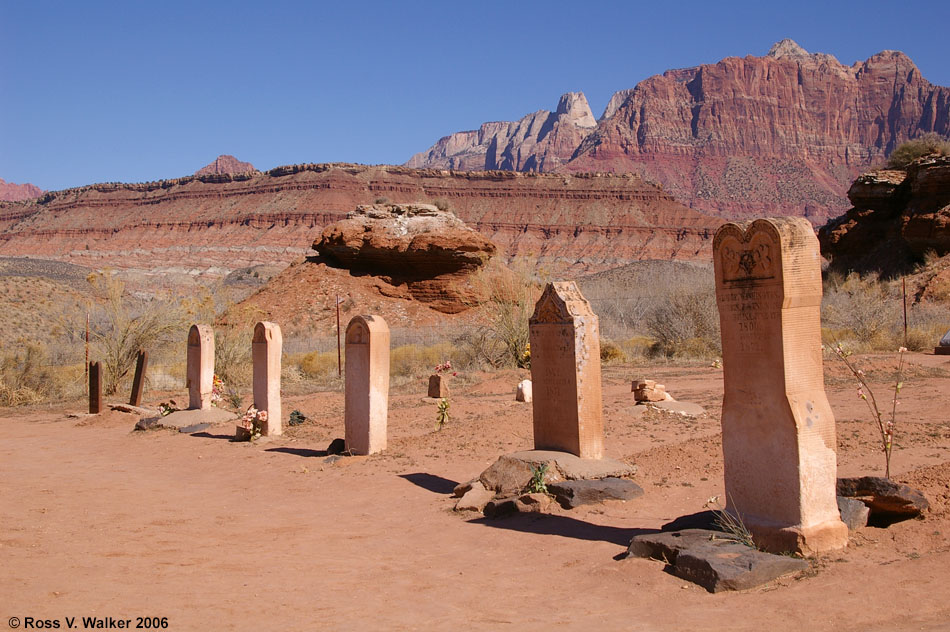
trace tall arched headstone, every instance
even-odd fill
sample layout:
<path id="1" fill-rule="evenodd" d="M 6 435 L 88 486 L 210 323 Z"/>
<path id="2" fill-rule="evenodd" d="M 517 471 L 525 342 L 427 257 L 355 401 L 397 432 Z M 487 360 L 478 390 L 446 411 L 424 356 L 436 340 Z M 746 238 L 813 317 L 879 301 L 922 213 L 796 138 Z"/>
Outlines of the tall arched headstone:
<path id="1" fill-rule="evenodd" d="M 252 340 L 253 384 L 253 393 L 254 407 L 261 411 L 267 411 L 267 419 L 263 425 L 262 436 L 274 436 L 282 434 L 280 381 L 281 375 L 282 335 L 280 327 L 272 322 L 263 321 L 256 324 Z"/>
<path id="2" fill-rule="evenodd" d="M 352 318 L 346 328 L 345 341 L 345 447 L 352 454 L 366 455 L 384 450 L 387 445 L 387 431 L 390 355 L 390 332 L 385 320 L 378 316 L 364 315 Z"/>
<path id="3" fill-rule="evenodd" d="M 195 324 L 190 329 L 188 337 L 186 372 L 186 383 L 189 393 L 189 409 L 210 409 L 213 386 L 215 345 L 213 328 L 209 325 Z"/>
<path id="4" fill-rule="evenodd" d="M 726 224 L 718 230 L 714 240 L 714 262 L 723 351 L 724 395 L 721 420 L 727 511 L 740 517 L 760 547 L 773 552 L 794 551 L 810 553 L 844 547 L 847 542 L 847 528 L 841 520 L 836 503 L 836 451 L 834 418 L 824 390 L 820 328 L 821 280 L 819 246 L 811 224 L 803 218 L 760 219 L 742 224 Z"/>
<path id="5" fill-rule="evenodd" d="M 533 424 L 535 449 L 559 450 L 589 459 L 601 459 L 603 455 L 603 432 L 600 354 L 598 319 L 574 282 L 555 282 L 547 284 L 529 321 L 531 361 L 531 379 L 533 394 Z"/>

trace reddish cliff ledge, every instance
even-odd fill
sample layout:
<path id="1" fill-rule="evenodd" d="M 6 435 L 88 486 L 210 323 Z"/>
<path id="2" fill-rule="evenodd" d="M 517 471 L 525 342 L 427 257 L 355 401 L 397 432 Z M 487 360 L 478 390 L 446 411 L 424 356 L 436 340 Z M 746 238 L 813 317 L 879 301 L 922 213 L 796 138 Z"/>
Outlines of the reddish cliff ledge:
<path id="1" fill-rule="evenodd" d="M 846 214 L 830 222 L 818 232 L 824 256 L 831 260 L 832 267 L 840 270 L 875 271 L 891 274 L 908 270 L 930 249 L 940 256 L 950 254 L 950 157 L 929 156 L 913 161 L 906 171 L 880 170 L 861 175 L 849 189 L 849 197 L 854 205 Z"/>
<path id="2" fill-rule="evenodd" d="M 461 220 L 495 243 L 505 256 L 532 255 L 554 272 L 583 274 L 642 259 L 708 259 L 712 234 L 721 221 L 686 208 L 659 189 L 631 175 L 524 174 L 507 171 L 467 172 L 340 164 L 283 166 L 265 173 L 206 175 L 139 184 L 100 184 L 48 194 L 30 203 L 0 203 L 0 255 L 45 257 L 89 266 L 136 270 L 175 282 L 186 276 L 219 277 L 235 269 L 265 263 L 288 262 L 306 255 L 317 233 L 360 204 L 368 204 L 383 196 L 395 203 L 444 200 Z"/>

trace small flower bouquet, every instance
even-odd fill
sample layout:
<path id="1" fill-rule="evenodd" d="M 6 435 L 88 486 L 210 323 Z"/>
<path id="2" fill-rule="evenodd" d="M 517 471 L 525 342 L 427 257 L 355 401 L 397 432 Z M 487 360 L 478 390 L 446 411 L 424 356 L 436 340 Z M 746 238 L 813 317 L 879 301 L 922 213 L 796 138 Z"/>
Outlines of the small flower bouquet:
<path id="1" fill-rule="evenodd" d="M 215 373 L 212 380 L 211 405 L 217 407 L 221 401 L 223 401 L 224 384 L 222 379 Z"/>
<path id="2" fill-rule="evenodd" d="M 245 412 L 241 420 L 241 424 L 237 426 L 236 437 L 239 440 L 254 441 L 262 435 L 267 418 L 267 411 L 259 410 L 252 405 Z"/>

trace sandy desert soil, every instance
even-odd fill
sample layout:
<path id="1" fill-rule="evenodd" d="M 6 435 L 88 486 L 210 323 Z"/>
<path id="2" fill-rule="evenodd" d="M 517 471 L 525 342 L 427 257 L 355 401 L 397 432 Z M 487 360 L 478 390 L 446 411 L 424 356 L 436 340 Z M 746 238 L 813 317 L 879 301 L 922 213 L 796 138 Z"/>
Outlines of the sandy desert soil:
<path id="1" fill-rule="evenodd" d="M 453 512 L 452 487 L 473 477 L 503 453 L 531 447 L 530 406 L 513 402 L 514 386 L 525 372 L 464 375 L 453 384 L 450 425 L 435 432 L 435 404 L 424 400 L 424 380 L 401 386 L 391 397 L 389 448 L 383 454 L 325 463 L 323 449 L 343 432 L 343 397 L 335 392 L 285 398 L 285 413 L 297 408 L 312 419 L 279 438 L 250 444 L 229 442 L 233 424 L 190 436 L 169 431 L 132 432 L 136 417 L 115 411 L 92 417 L 67 418 L 83 406 L 0 410 L 0 628 L 12 617 L 56 620 L 66 629 L 66 617 L 111 617 L 136 622 L 136 617 L 167 617 L 168 630 L 459 629 L 591 629 L 639 631 L 746 630 L 936 631 L 950 629 L 950 418 L 947 413 L 950 358 L 915 353 L 902 398 L 895 478 L 922 489 L 933 505 L 924 518 L 855 532 L 848 549 L 817 558 L 807 573 L 746 592 L 713 594 L 664 572 L 663 563 L 641 559 L 618 560 L 632 536 L 699 510 L 709 497 L 723 492 L 719 426 L 722 371 L 708 366 L 604 367 L 604 400 L 607 455 L 635 462 L 645 495 L 632 501 L 495 520 Z M 867 415 L 840 365 L 826 360 L 828 391 L 837 419 L 840 475 L 881 474 L 882 462 Z M 702 403 L 708 416 L 695 420 L 653 411 L 634 418 L 628 380 L 641 374 L 661 380 L 678 399 Z M 882 394 L 894 359 L 878 355 L 861 359 Z"/>

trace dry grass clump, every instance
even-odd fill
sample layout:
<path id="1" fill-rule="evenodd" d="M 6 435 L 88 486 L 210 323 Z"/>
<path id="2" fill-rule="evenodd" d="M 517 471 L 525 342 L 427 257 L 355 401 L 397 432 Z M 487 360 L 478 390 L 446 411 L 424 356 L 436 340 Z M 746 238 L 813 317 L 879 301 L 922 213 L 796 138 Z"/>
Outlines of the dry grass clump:
<path id="1" fill-rule="evenodd" d="M 0 406 L 17 406 L 34 404 L 63 399 L 64 397 L 77 395 L 82 385 L 82 366 L 59 366 L 49 365 L 49 350 L 41 343 L 29 342 L 18 345 L 13 351 L 0 356 Z"/>
<path id="2" fill-rule="evenodd" d="M 950 326 L 950 310 L 946 304 L 932 301 L 912 302 L 912 298 L 908 297 L 906 341 L 904 336 L 903 299 L 899 281 L 883 281 L 876 275 L 859 276 L 856 272 L 845 276 L 831 273 L 826 280 L 822 305 L 822 337 L 826 344 L 841 343 L 849 352 L 893 351 L 903 346 L 912 351 L 932 349 Z"/>

